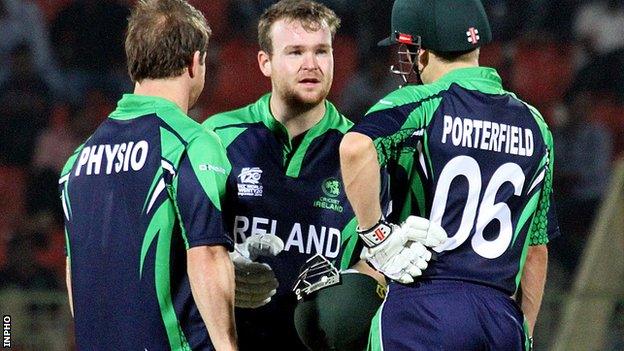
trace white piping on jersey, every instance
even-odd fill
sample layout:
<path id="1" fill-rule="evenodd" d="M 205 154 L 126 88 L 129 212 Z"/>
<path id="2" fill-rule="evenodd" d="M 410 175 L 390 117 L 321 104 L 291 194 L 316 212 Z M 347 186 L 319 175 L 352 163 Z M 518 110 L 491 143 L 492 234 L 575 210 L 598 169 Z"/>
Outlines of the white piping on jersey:
<path id="1" fill-rule="evenodd" d="M 68 221 L 70 220 L 66 203 L 65 194 L 65 190 L 62 190 L 61 194 L 61 198 L 62 206 L 64 213 Z"/>
<path id="2" fill-rule="evenodd" d="M 388 204 L 388 208 L 386 212 L 386 218 L 388 218 L 391 214 L 393 210 L 393 202 L 391 199 Z"/>
<path id="3" fill-rule="evenodd" d="M 537 177 L 526 194 L 531 193 L 531 192 L 543 179 L 545 175 L 546 169 L 547 168 L 544 168 Z"/>
<path id="4" fill-rule="evenodd" d="M 173 176 L 175 176 L 175 170 L 172 164 L 163 159 L 161 159 L 161 166 L 166 170 Z"/>
<path id="5" fill-rule="evenodd" d="M 417 145 L 417 149 L 419 154 L 419 160 L 420 164 L 425 176 L 428 180 L 429 177 L 428 176 L 427 168 L 425 162 L 423 150 L 422 146 L 422 142 L 419 141 Z"/>
<path id="6" fill-rule="evenodd" d="M 69 172 L 68 174 L 64 176 L 59 179 L 58 184 L 62 184 L 68 180 L 69 178 Z"/>
<path id="7" fill-rule="evenodd" d="M 155 202 L 157 198 L 164 189 L 165 187 L 165 182 L 163 178 L 161 178 L 156 187 L 146 211 L 146 215 L 148 213 Z"/>
<path id="8" fill-rule="evenodd" d="M 156 187 L 151 198 L 146 211 L 146 214 L 149 213 L 157 198 L 160 194 L 165 188 L 165 182 L 164 178 L 161 177 L 161 178 Z M 163 159 L 161 159 L 161 164 L 162 168 L 169 172 L 172 176 L 175 176 L 175 170 L 172 164 L 167 161 Z"/>

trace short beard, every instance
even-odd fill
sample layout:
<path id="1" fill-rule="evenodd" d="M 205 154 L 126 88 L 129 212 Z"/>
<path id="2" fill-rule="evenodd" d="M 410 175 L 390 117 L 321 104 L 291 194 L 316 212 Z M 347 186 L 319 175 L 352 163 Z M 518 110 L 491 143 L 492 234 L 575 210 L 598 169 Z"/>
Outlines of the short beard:
<path id="1" fill-rule="evenodd" d="M 294 111 L 301 112 L 305 112 L 310 110 L 322 103 L 326 99 L 328 92 L 324 91 L 319 94 L 317 99 L 311 100 L 305 100 L 301 98 L 301 96 L 294 91 L 289 89 L 285 91 L 280 94 L 282 98 L 289 108 Z"/>

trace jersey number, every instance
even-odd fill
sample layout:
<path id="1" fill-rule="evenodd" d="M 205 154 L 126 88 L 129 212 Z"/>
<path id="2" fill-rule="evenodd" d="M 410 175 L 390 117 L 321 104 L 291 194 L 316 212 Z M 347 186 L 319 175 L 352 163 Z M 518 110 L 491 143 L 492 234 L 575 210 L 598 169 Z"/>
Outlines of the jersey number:
<path id="1" fill-rule="evenodd" d="M 482 201 L 479 203 L 482 185 L 480 168 L 476 160 L 469 156 L 461 155 L 450 160 L 441 172 L 435 193 L 431 213 L 431 220 L 440 226 L 446 207 L 451 183 L 457 176 L 464 176 L 468 181 L 468 194 L 459 229 L 446 243 L 435 248 L 437 252 L 453 250 L 458 247 L 467 240 L 476 222 L 475 232 L 471 242 L 473 250 L 482 257 L 492 259 L 499 257 L 506 251 L 513 237 L 513 227 L 511 219 L 511 212 L 507 204 L 503 202 L 495 203 L 495 196 L 502 185 L 510 181 L 514 188 L 514 195 L 520 196 L 525 180 L 525 176 L 520 166 L 514 163 L 505 163 L 496 170 L 485 190 Z M 483 235 L 483 231 L 488 224 L 495 219 L 500 222 L 500 232 L 497 238 L 493 240 L 486 240 Z"/>

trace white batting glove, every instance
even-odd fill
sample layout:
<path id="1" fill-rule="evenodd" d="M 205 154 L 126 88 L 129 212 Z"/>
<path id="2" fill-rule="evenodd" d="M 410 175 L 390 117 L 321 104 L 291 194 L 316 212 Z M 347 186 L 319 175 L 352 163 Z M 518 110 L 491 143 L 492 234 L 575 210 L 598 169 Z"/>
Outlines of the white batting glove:
<path id="1" fill-rule="evenodd" d="M 260 234 L 249 237 L 245 242 L 235 245 L 235 251 L 230 254 L 235 270 L 235 306 L 242 308 L 257 308 L 270 302 L 271 298 L 276 292 L 278 286 L 278 282 L 271 267 L 265 263 L 254 262 L 259 256 L 275 256 L 281 252 L 284 248 L 284 242 L 278 237 L 271 234 Z"/>
<path id="2" fill-rule="evenodd" d="M 373 228 L 363 231 L 357 230 L 365 245 L 360 258 L 366 260 L 376 269 L 392 280 L 407 284 L 413 282 L 415 277 L 422 275 L 422 271 L 427 268 L 428 262 L 432 257 L 431 252 L 426 249 L 423 243 L 434 244 L 441 240 L 446 234 L 443 229 L 430 224 L 427 219 L 411 216 L 401 227 L 381 220 Z"/>
<path id="3" fill-rule="evenodd" d="M 439 225 L 428 220 L 428 219 L 416 216 L 409 216 L 405 221 L 401 228 L 405 230 L 407 235 L 408 240 L 416 241 L 421 243 L 427 247 L 435 247 L 445 242 L 448 238 L 446 231 Z"/>

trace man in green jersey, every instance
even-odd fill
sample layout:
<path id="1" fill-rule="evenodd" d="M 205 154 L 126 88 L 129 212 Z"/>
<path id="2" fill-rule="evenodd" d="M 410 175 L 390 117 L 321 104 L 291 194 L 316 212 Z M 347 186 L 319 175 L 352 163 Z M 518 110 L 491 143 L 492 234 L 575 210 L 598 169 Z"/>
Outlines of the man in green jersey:
<path id="1" fill-rule="evenodd" d="M 234 271 L 228 252 L 234 244 L 224 229 L 221 215 L 226 180 L 231 168 L 218 137 L 187 116 L 188 109 L 194 105 L 204 86 L 206 54 L 210 31 L 203 15 L 183 0 L 140 0 L 131 14 L 125 43 L 129 73 L 135 84 L 134 93 L 124 95 L 116 109 L 76 151 L 63 169 L 60 184 L 66 226 L 67 284 L 74 319 L 77 348 L 84 350 L 232 350 L 237 349 L 234 319 Z"/>
<path id="2" fill-rule="evenodd" d="M 303 263 L 317 254 L 335 262 L 339 269 L 346 269 L 355 264 L 358 270 L 365 272 L 383 282 L 383 278 L 363 263 L 357 264 L 360 252 L 353 213 L 347 201 L 339 170 L 338 146 L 343 136 L 352 125 L 326 98 L 333 79 L 333 63 L 332 42 L 340 21 L 332 10 L 316 2 L 304 0 L 283 0 L 270 7 L 261 17 L 258 27 L 259 44 L 258 63 L 263 74 L 271 79 L 272 91 L 249 106 L 210 117 L 204 124 L 220 136 L 226 148 L 232 168 L 227 184 L 226 224 L 233 234 L 242 252 L 234 257 L 236 272 L 236 319 L 241 349 L 254 350 L 279 346 L 291 350 L 304 349 L 295 332 L 293 317 L 296 301 L 292 289 Z M 356 323 L 342 323 L 345 328 L 342 333 L 331 330 L 317 334 L 316 340 L 322 349 L 333 349 L 341 343 L 365 346 L 371 315 Z M 427 266 L 427 251 L 421 246 L 397 256 L 406 263 L 396 271 L 397 278 L 411 279 Z M 360 305 L 343 304 L 344 307 L 359 308 L 369 300 L 373 312 L 382 300 L 375 292 L 378 283 L 371 277 L 355 272 L 343 282 L 368 280 L 372 293 L 369 299 L 360 299 Z M 428 220 L 419 227 L 405 229 L 427 235 Z M 260 262 L 251 262 L 257 255 L 247 251 L 256 251 L 261 246 L 269 255 L 260 255 Z M 408 266 L 410 271 L 401 271 Z"/>
<path id="3" fill-rule="evenodd" d="M 396 0 L 393 7 L 391 37 L 379 43 L 399 45 L 400 63 L 392 70 L 404 76 L 406 82 L 419 80 L 424 85 L 408 85 L 389 94 L 372 107 L 362 121 L 346 135 L 340 146 L 341 164 L 346 191 L 357 218 L 366 249 L 373 250 L 379 243 L 368 240 L 377 230 L 387 233 L 382 243 L 393 238 L 392 224 L 412 215 L 422 216 L 443 227 L 450 237 L 444 244 L 436 246 L 437 258 L 416 282 L 407 285 L 395 280 L 389 284 L 387 297 L 374 322 L 371 331 L 371 347 L 375 350 L 523 350 L 530 347 L 528 341 L 537 317 L 545 283 L 548 240 L 559 234 L 551 203 L 553 161 L 552 135 L 538 111 L 503 89 L 501 80 L 495 70 L 479 66 L 479 47 L 491 40 L 490 27 L 480 0 Z M 394 212 L 385 218 L 379 200 L 381 166 L 389 172 Z M 520 289 L 523 295 L 519 304 L 513 298 Z"/>

